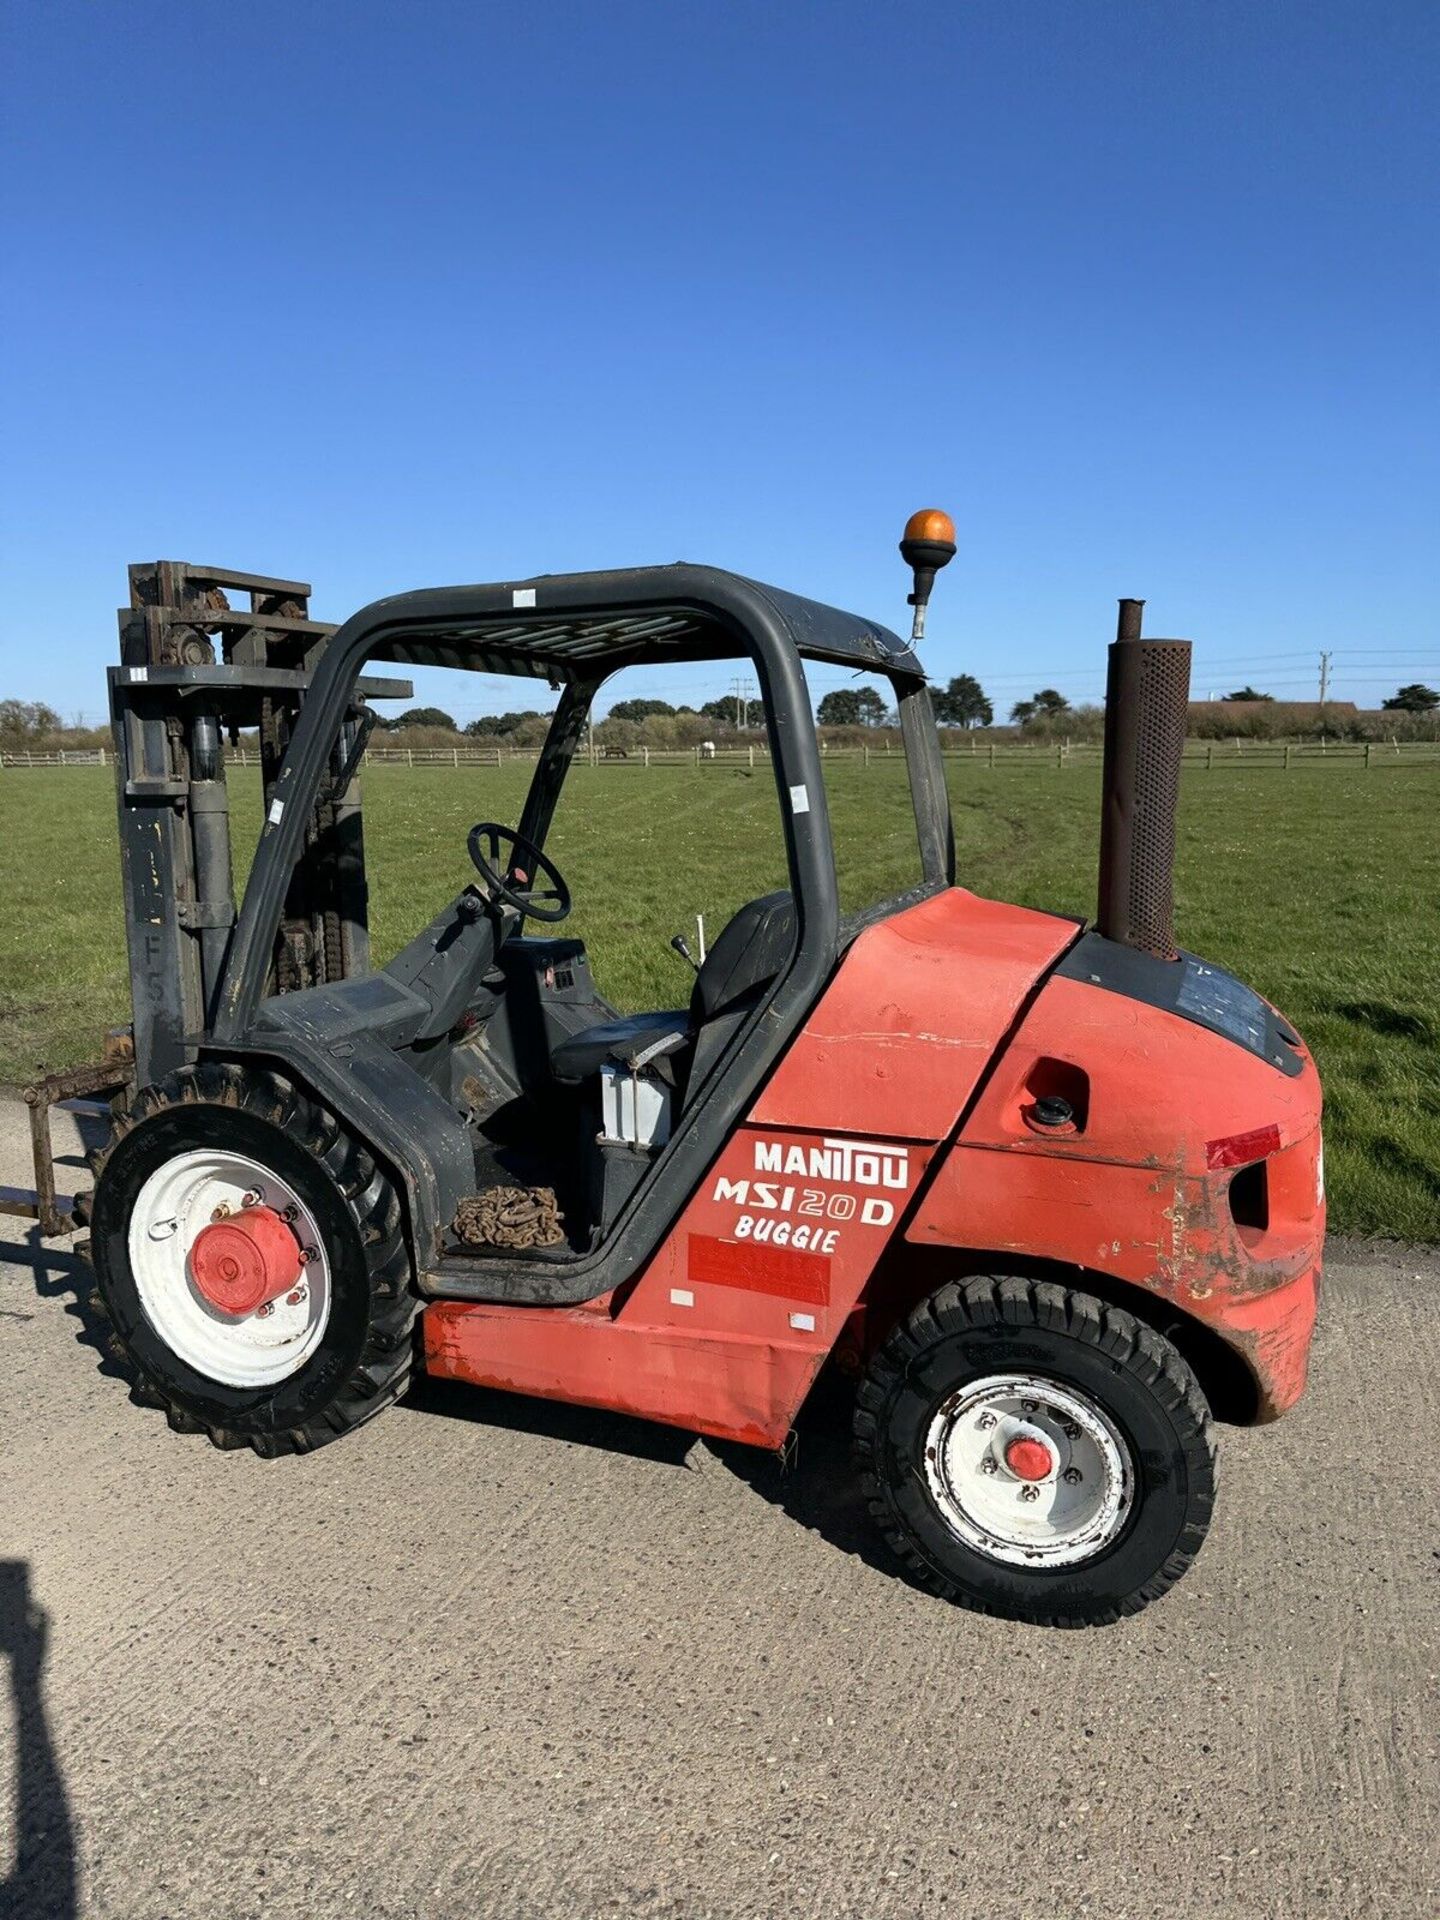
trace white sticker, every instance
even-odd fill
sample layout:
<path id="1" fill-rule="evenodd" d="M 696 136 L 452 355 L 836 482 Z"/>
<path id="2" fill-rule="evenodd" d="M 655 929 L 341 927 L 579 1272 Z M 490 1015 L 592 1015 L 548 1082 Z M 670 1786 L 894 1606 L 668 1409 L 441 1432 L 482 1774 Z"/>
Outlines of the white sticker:
<path id="1" fill-rule="evenodd" d="M 146 682 L 148 678 L 148 667 L 131 667 L 129 678 L 133 682 Z"/>
<path id="2" fill-rule="evenodd" d="M 536 590 L 531 588 L 512 589 L 512 605 L 517 608 L 533 608 L 536 604 Z"/>
<path id="3" fill-rule="evenodd" d="M 789 792 L 792 811 L 794 815 L 809 813 L 810 807 L 807 786 L 803 785 L 791 786 Z"/>
<path id="4" fill-rule="evenodd" d="M 677 1288 L 671 1288 L 670 1293 L 670 1301 L 672 1305 L 689 1308 L 694 1307 L 694 1295 L 692 1290 Z"/>
<path id="5" fill-rule="evenodd" d="M 815 1316 L 808 1313 L 794 1312 L 789 1315 L 789 1324 L 792 1329 L 799 1331 L 814 1332 L 816 1325 Z"/>
<path id="6" fill-rule="evenodd" d="M 268 813 L 268 822 L 272 825 L 278 825 L 283 817 L 284 803 L 277 799 L 272 801 Z"/>

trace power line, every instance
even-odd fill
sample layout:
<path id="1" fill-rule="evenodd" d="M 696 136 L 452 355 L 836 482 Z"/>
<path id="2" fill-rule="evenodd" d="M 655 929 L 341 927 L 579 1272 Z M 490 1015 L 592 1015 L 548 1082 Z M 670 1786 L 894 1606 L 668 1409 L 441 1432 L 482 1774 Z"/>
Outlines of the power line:
<path id="1" fill-rule="evenodd" d="M 730 683 L 730 691 L 736 703 L 737 724 L 740 730 L 745 730 L 748 726 L 748 708 L 750 701 L 756 697 L 753 681 L 737 674 Z"/>

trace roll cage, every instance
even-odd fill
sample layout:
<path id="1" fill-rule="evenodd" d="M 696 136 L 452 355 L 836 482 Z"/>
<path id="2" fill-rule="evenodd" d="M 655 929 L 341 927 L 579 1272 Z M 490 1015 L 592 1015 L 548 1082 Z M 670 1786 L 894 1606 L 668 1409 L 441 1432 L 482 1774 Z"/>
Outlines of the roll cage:
<path id="1" fill-rule="evenodd" d="M 814 997 L 839 948 L 839 907 L 818 741 L 801 662 L 806 658 L 885 674 L 895 690 L 911 783 L 924 883 L 935 887 L 953 880 L 953 849 L 943 773 L 926 683 L 919 661 L 895 634 L 856 616 L 717 569 L 679 563 L 668 567 L 540 577 L 521 582 L 419 591 L 374 602 L 337 629 L 321 656 L 275 786 L 215 1003 L 213 1039 L 238 1040 L 251 1024 L 264 987 L 286 887 L 364 665 L 372 660 L 544 678 L 564 688 L 519 823 L 521 833 L 542 846 L 595 694 L 606 679 L 625 668 L 749 655 L 758 677 L 800 925 L 800 940 L 792 970 Z"/>

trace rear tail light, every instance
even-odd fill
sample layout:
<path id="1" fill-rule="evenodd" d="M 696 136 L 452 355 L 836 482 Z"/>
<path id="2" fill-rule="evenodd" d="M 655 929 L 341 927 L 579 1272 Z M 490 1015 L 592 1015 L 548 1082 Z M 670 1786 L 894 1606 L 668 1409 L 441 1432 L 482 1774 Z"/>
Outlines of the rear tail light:
<path id="1" fill-rule="evenodd" d="M 1251 1131 L 1210 1141 L 1206 1148 L 1207 1166 L 1212 1172 L 1232 1167 L 1245 1166 L 1279 1151 L 1281 1143 L 1278 1125 L 1271 1124 Z"/>

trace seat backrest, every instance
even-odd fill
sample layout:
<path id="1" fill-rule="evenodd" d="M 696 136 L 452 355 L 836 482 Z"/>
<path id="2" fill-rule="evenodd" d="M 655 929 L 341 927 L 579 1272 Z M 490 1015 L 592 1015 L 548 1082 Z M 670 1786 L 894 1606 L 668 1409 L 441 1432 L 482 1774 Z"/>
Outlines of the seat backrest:
<path id="1" fill-rule="evenodd" d="M 691 1000 L 691 1025 L 696 1029 L 732 1008 L 775 978 L 785 966 L 795 943 L 796 921 L 793 898 L 789 891 L 778 891 L 759 898 L 739 909 L 712 945 L 696 977 Z"/>

